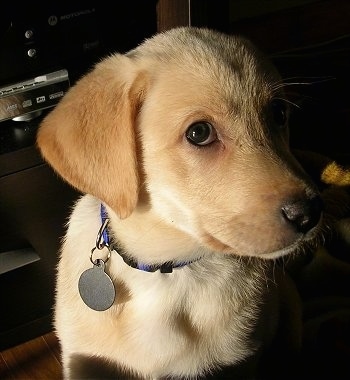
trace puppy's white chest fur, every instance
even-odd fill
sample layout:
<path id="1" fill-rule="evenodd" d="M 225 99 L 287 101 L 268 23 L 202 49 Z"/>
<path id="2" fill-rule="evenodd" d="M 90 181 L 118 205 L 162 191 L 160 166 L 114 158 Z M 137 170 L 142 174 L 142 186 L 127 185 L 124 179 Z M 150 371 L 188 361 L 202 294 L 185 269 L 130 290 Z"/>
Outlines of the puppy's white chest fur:
<path id="1" fill-rule="evenodd" d="M 188 265 L 175 269 L 169 274 L 157 272 L 150 273 L 129 267 L 117 253 L 113 252 L 106 266 L 106 271 L 113 281 L 117 292 L 117 301 L 109 310 L 102 312 L 89 309 L 80 298 L 78 288 L 67 291 L 67 283 L 74 285 L 82 272 L 91 266 L 89 254 L 93 246 L 99 226 L 99 201 L 91 196 L 84 196 L 76 206 L 71 218 L 59 266 L 65 269 L 65 276 L 58 277 L 56 317 L 56 327 L 62 340 L 66 361 L 71 353 L 93 356 L 96 354 L 96 339 L 104 343 L 99 345 L 98 354 L 117 364 L 154 377 L 169 375 L 195 375 L 220 365 L 234 364 L 256 352 L 261 342 L 273 327 L 274 319 L 270 318 L 271 326 L 264 326 L 264 332 L 259 330 L 260 323 L 265 322 L 263 299 L 268 285 L 264 277 L 266 266 L 249 265 L 235 257 L 214 255 L 202 249 L 203 256 L 198 260 Z M 156 241 L 152 241 L 155 251 L 161 249 Z M 145 238 L 144 245 L 149 247 L 152 243 Z M 202 250 L 198 247 L 197 254 Z"/>

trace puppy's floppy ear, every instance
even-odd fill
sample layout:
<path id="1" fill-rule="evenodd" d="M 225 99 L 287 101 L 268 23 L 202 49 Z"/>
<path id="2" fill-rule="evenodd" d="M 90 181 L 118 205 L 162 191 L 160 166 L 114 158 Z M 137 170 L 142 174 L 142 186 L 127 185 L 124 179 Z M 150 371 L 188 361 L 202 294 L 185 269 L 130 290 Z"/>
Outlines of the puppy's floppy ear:
<path id="1" fill-rule="evenodd" d="M 125 218 L 131 214 L 136 205 L 138 198 L 138 177 L 135 124 L 137 113 L 145 91 L 146 82 L 144 74 L 138 71 L 132 59 L 122 55 L 114 55 L 97 64 L 93 70 L 74 85 L 55 108 L 43 121 L 39 129 L 37 137 L 37 143 L 44 158 L 65 180 L 82 192 L 94 195 L 110 206 L 121 218 Z"/>

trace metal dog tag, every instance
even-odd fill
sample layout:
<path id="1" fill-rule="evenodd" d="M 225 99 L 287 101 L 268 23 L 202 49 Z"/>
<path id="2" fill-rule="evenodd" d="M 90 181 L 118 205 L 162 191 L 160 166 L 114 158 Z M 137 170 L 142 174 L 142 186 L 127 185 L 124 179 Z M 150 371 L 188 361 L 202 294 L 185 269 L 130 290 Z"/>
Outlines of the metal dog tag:
<path id="1" fill-rule="evenodd" d="M 98 311 L 104 311 L 111 307 L 115 300 L 116 292 L 112 280 L 105 272 L 105 262 L 101 259 L 96 259 L 92 268 L 88 269 L 81 274 L 78 285 L 80 295 L 85 304 L 92 309 Z"/>

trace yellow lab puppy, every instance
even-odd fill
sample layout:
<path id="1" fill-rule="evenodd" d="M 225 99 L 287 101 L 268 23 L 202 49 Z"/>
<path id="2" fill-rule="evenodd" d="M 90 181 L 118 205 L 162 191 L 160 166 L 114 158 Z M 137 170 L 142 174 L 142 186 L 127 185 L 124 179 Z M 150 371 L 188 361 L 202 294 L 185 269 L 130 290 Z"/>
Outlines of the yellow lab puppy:
<path id="1" fill-rule="evenodd" d="M 247 40 L 209 30 L 186 27 L 156 35 L 125 55 L 115 54 L 103 60 L 74 86 L 43 122 L 38 133 L 38 144 L 44 157 L 65 180 L 85 194 L 76 204 L 70 218 L 58 268 L 55 313 L 55 327 L 62 346 L 65 378 L 100 378 L 113 377 L 123 379 L 197 378 L 217 373 L 224 367 L 237 367 L 244 378 L 254 376 L 260 354 L 273 339 L 281 312 L 279 298 L 282 277 L 272 259 L 300 251 L 317 237 L 322 218 L 320 199 L 317 191 L 290 152 L 288 145 L 288 102 L 284 99 L 282 82 L 275 70 Z"/>

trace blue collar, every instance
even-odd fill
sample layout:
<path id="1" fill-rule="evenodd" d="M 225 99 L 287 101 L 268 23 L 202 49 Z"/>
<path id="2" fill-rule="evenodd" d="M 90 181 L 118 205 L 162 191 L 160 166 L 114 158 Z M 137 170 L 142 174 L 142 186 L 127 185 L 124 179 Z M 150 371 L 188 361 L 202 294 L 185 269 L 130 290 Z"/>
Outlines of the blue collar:
<path id="1" fill-rule="evenodd" d="M 159 270 L 162 273 L 172 273 L 173 269 L 183 267 L 192 263 L 195 261 L 199 260 L 199 258 L 191 261 L 183 262 L 174 264 L 173 262 L 166 262 L 162 264 L 148 264 L 140 263 L 135 260 L 124 253 L 122 249 L 115 243 L 110 244 L 110 240 L 107 227 L 108 227 L 109 220 L 107 212 L 105 207 L 101 202 L 100 213 L 102 225 L 99 233 L 97 237 L 97 241 L 96 243 L 97 247 L 106 246 L 113 250 L 121 256 L 125 263 L 131 267 L 142 271 L 149 272 L 155 272 Z"/>

